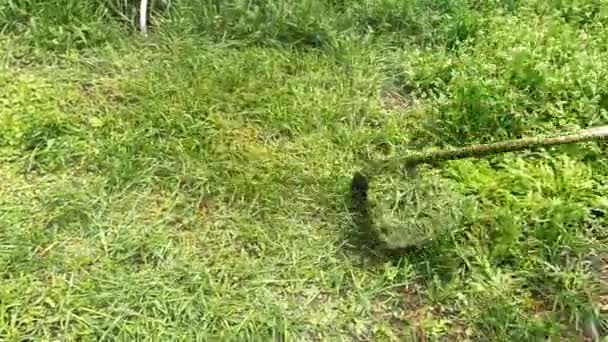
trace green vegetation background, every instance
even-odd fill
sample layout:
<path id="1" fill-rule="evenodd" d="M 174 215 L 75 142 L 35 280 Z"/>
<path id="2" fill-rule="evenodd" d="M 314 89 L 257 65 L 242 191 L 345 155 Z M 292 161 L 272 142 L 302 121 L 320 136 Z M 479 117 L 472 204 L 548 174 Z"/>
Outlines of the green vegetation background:
<path id="1" fill-rule="evenodd" d="M 0 340 L 210 340 L 399 340 L 418 339 L 523 341 L 554 337 L 571 338 L 603 327 L 603 284 L 607 242 L 607 170 L 604 145 L 593 143 L 440 164 L 438 174 L 467 199 L 464 223 L 426 248 L 395 260 L 371 260 L 349 247 L 346 237 L 352 228 L 347 198 L 351 176 L 367 160 L 423 149 L 554 133 L 608 123 L 608 3 L 603 0 L 409 0 L 173 1 L 169 9 L 155 13 L 147 39 L 134 30 L 137 3 L 114 0 L 1 0 L 0 9 Z M 377 175 L 377 185 L 389 196 L 395 192 L 395 175 Z"/>

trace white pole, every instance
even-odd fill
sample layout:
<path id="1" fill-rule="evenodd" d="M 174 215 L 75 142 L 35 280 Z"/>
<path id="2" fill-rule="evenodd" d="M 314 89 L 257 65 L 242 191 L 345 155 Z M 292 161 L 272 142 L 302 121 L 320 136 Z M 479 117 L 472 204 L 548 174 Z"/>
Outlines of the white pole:
<path id="1" fill-rule="evenodd" d="M 141 32 L 145 35 L 147 35 L 147 16 L 148 0 L 141 0 L 140 5 L 140 13 L 139 20 L 140 28 Z"/>

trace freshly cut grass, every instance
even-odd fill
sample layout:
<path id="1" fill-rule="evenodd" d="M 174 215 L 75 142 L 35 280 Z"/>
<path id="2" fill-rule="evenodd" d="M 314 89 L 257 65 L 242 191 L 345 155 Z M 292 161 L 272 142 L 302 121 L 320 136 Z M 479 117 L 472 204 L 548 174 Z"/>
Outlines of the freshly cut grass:
<path id="1" fill-rule="evenodd" d="M 459 215 L 427 215 L 445 235 L 395 258 L 368 253 L 372 240 L 351 240 L 355 228 L 348 202 L 351 178 L 369 161 L 430 147 L 455 146 L 607 124 L 607 5 L 601 1 L 393 1 L 174 1 L 170 10 L 156 13 L 146 40 L 116 11 L 125 8 L 122 1 L 27 1 L 0 3 L 0 230 L 0 339 L 7 340 L 214 340 L 529 340 L 604 335 L 607 221 L 605 145 L 597 142 L 437 164 L 432 174 L 422 173 L 425 181 L 440 180 L 459 202 L 451 206 L 450 197 L 419 198 L 422 216 L 435 205 Z M 416 183 L 398 174 L 380 174 L 372 195 L 392 199 Z M 414 218 L 402 210 L 403 221 Z"/>

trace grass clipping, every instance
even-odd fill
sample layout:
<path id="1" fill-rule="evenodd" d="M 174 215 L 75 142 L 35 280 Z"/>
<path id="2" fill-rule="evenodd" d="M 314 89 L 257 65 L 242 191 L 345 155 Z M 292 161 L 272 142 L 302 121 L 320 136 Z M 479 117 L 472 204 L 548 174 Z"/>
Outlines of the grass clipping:
<path id="1" fill-rule="evenodd" d="M 396 250 L 421 247 L 457 229 L 462 225 L 464 197 L 454 190 L 450 183 L 431 170 L 424 171 L 418 171 L 416 176 L 409 177 L 375 178 L 369 194 L 370 206 L 374 232 L 382 246 L 389 250 Z"/>

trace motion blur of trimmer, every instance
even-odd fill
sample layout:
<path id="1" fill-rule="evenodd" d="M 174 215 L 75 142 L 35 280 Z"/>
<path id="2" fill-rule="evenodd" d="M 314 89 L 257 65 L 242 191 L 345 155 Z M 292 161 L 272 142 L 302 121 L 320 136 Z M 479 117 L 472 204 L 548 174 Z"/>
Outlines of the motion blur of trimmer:
<path id="1" fill-rule="evenodd" d="M 485 156 L 495 154 L 525 150 L 532 148 L 602 140 L 608 139 L 608 125 L 583 130 L 578 133 L 551 137 L 536 137 L 441 150 L 432 150 L 414 153 L 401 158 L 370 162 L 364 170 L 355 174 L 351 184 L 351 196 L 354 222 L 370 245 L 389 251 L 401 250 L 423 245 L 442 236 L 453 228 L 458 227 L 462 214 L 462 196 L 451 189 L 449 185 L 438 177 L 411 172 L 409 177 L 403 182 L 393 179 L 385 185 L 387 189 L 400 189 L 396 195 L 387 195 L 383 193 L 369 194 L 370 183 L 369 175 L 377 175 L 404 167 L 410 171 L 416 170 L 420 164 L 430 164 L 442 161 Z"/>

